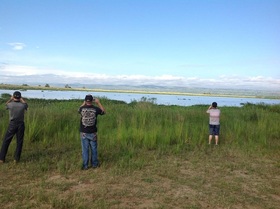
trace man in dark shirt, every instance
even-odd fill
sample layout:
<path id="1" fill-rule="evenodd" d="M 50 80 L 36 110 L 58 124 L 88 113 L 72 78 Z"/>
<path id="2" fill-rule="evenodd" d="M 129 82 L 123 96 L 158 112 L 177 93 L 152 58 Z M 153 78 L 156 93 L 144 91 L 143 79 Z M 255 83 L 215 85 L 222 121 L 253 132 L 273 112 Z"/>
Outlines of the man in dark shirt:
<path id="1" fill-rule="evenodd" d="M 86 95 L 84 103 L 81 105 L 78 111 L 79 112 L 81 116 L 80 123 L 80 134 L 82 149 L 82 154 L 83 164 L 82 168 L 83 170 L 87 170 L 88 169 L 89 157 L 89 147 L 91 150 L 91 164 L 93 168 L 97 168 L 99 165 L 97 149 L 97 116 L 105 114 L 105 110 L 98 99 L 94 99 L 92 95 Z M 94 101 L 98 106 L 99 107 L 94 106 L 93 103 Z"/>
<path id="2" fill-rule="evenodd" d="M 6 106 L 9 111 L 9 125 L 4 139 L 2 145 L 0 153 L 0 163 L 4 163 L 9 146 L 14 135 L 16 135 L 17 140 L 17 144 L 16 149 L 14 155 L 14 162 L 18 162 L 20 159 L 23 144 L 25 127 L 24 120 L 24 114 L 28 107 L 27 103 L 24 100 L 21 96 L 21 94 L 19 91 L 15 91 L 12 97 L 6 102 Z"/>

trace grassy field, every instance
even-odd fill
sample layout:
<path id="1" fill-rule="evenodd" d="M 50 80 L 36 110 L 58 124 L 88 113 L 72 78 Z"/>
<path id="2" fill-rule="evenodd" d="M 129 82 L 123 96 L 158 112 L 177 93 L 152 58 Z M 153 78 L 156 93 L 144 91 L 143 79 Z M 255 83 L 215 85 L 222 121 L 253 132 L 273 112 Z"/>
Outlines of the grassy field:
<path id="1" fill-rule="evenodd" d="M 7 157 L 7 162 L 0 166 L 0 208 L 63 208 L 67 209 L 76 208 L 232 208 L 241 209 L 245 208 L 268 209 L 279 208 L 280 202 L 280 133 L 279 129 L 280 117 L 280 105 L 271 106 L 246 104 L 242 107 L 222 107 L 220 146 L 208 145 L 208 116 L 205 112 L 208 106 L 195 106 L 185 107 L 156 105 L 150 102 L 136 101 L 129 104 L 121 102 L 99 98 L 107 111 L 106 115 L 99 117 L 99 158 L 102 164 L 98 169 L 81 170 L 81 148 L 79 136 L 79 115 L 77 111 L 82 101 L 76 100 L 65 101 L 32 99 L 28 100 L 29 108 L 25 118 L 26 123 L 25 142 L 21 162 L 17 164 L 13 163 L 13 154 L 15 146 L 15 139 L 11 143 Z M 8 114 L 4 104 L 7 99 L 7 94 L 0 101 L 0 132 L 2 139 L 7 128 Z"/>

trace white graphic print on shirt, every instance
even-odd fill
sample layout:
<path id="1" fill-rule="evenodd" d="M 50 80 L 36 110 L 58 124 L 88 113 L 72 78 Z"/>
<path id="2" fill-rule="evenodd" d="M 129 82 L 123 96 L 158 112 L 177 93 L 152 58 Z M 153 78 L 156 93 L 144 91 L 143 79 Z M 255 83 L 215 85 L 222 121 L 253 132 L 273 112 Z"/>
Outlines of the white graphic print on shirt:
<path id="1" fill-rule="evenodd" d="M 81 110 L 82 120 L 82 125 L 86 127 L 90 126 L 94 126 L 96 121 L 96 110 L 93 108 L 84 108 Z"/>

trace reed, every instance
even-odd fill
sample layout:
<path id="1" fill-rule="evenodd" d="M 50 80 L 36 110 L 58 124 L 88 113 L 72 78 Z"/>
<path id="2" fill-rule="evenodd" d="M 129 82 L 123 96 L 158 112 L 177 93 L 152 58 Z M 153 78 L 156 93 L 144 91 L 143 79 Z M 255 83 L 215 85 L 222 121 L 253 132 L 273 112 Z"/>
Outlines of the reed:
<path id="1" fill-rule="evenodd" d="M 174 147 L 181 148 L 188 145 L 194 147 L 199 147 L 207 143 L 208 131 L 208 116 L 205 112 L 208 107 L 201 105 L 188 107 L 170 106 L 161 106 L 148 101 L 133 102 L 129 104 L 107 100 L 106 98 L 101 98 L 107 111 L 107 114 L 98 118 L 99 137 L 102 145 L 102 149 L 109 151 L 116 147 L 124 150 L 128 148 L 136 150 L 141 147 L 148 150 L 161 149 L 166 150 Z M 263 148 L 275 148 L 275 144 L 279 138 L 278 122 L 279 120 L 279 105 L 272 106 L 245 104 L 242 108 L 234 107 L 222 107 L 220 143 L 228 146 L 234 145 L 240 148 L 247 147 L 251 150 Z M 31 144 L 36 142 L 51 146 L 63 145 L 64 143 L 72 144 L 79 141 L 79 115 L 77 110 L 82 101 L 76 100 L 64 101 L 29 99 L 29 109 L 26 114 L 26 123 L 25 142 Z M 2 136 L 7 126 L 8 116 L 4 107 L 3 99 L 0 111 L 2 118 L 0 125 Z"/>
<path id="2" fill-rule="evenodd" d="M 157 200 L 150 208 L 168 208 L 173 207 L 184 208 L 187 201 L 191 208 L 215 207 L 218 203 L 220 208 L 236 208 L 241 205 L 246 206 L 248 198 L 255 207 L 268 208 L 276 208 L 275 196 L 280 195 L 276 175 L 279 170 L 279 163 L 274 159 L 279 159 L 280 141 L 279 123 L 280 119 L 280 105 L 246 104 L 242 107 L 222 107 L 220 144 L 219 148 L 208 145 L 208 116 L 206 112 L 207 106 L 201 105 L 187 107 L 155 105 L 155 101 L 133 101 L 128 104 L 103 98 L 99 98 L 106 109 L 107 114 L 98 117 L 98 123 L 99 157 L 102 164 L 101 168 L 84 174 L 80 172 L 81 162 L 81 148 L 79 134 L 79 119 L 78 108 L 83 102 L 79 100 L 68 100 L 62 101 L 54 100 L 32 99 L 27 100 L 29 107 L 25 118 L 26 126 L 25 139 L 21 163 L 15 166 L 11 163 L 15 144 L 13 139 L 7 157 L 7 162 L 4 166 L 0 166 L 1 178 L 0 196 L 1 200 L 0 206 L 9 205 L 13 208 L 19 208 L 23 205 L 27 208 L 131 208 L 135 207 L 130 205 L 121 205 L 124 199 L 131 200 L 131 194 L 140 198 L 133 201 L 141 205 L 140 199 L 149 202 Z M 5 108 L 5 99 L 0 99 L 0 134 L 4 136 L 8 123 L 8 112 Z M 263 176 L 269 176 L 259 185 Z M 251 196 L 253 192 L 257 193 L 255 197 Z M 244 184 L 249 185 L 244 191 Z M 122 189 L 118 188 L 122 181 Z M 17 191 L 12 185 L 18 186 Z M 13 176 L 16 172 L 20 176 Z M 254 179 L 258 180 L 257 185 Z"/>

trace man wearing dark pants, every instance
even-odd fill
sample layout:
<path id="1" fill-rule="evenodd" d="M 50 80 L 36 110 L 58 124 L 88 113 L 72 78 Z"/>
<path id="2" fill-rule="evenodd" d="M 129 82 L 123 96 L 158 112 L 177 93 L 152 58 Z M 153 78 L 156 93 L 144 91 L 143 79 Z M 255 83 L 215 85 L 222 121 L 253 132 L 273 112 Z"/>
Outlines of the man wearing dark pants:
<path id="1" fill-rule="evenodd" d="M 83 170 L 87 170 L 88 169 L 89 157 L 89 147 L 91 150 L 91 164 L 93 168 L 97 168 L 99 165 L 97 147 L 97 116 L 105 114 L 105 110 L 98 99 L 94 99 L 91 95 L 86 95 L 84 103 L 81 105 L 78 111 L 79 112 L 81 116 L 80 123 L 80 134 L 82 150 L 82 154 L 83 164 L 82 168 Z M 93 106 L 93 102 L 97 104 L 98 106 L 99 107 Z"/>
<path id="2" fill-rule="evenodd" d="M 21 94 L 19 91 L 15 91 L 12 97 L 7 101 L 6 106 L 9 111 L 9 125 L 4 139 L 2 145 L 0 153 L 0 163 L 4 163 L 8 149 L 14 135 L 16 135 L 17 143 L 16 149 L 14 155 L 14 162 L 18 162 L 20 160 L 23 144 L 25 127 L 24 120 L 24 114 L 28 107 L 27 103 L 24 100 L 21 96 Z"/>

